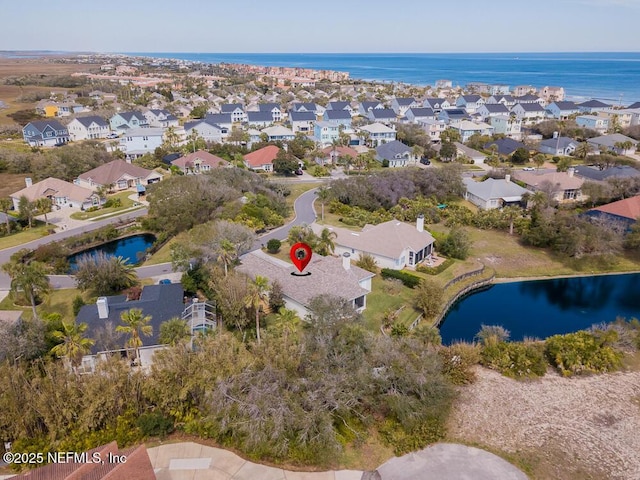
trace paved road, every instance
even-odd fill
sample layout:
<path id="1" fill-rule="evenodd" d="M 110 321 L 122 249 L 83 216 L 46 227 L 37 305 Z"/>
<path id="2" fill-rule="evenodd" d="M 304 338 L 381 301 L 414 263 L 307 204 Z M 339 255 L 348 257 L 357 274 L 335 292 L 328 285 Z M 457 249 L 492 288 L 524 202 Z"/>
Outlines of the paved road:
<path id="1" fill-rule="evenodd" d="M 82 227 L 71 229 L 41 238 L 25 244 L 0 251 L 0 265 L 8 262 L 12 254 L 24 248 L 34 249 L 42 245 L 98 229 L 107 225 L 140 217 L 147 214 L 147 208 L 92 223 Z M 271 239 L 276 238 L 282 240 L 287 238 L 289 230 L 292 226 L 313 223 L 316 217 L 316 213 L 313 205 L 316 195 L 317 187 L 302 194 L 294 203 L 295 217 L 291 222 L 260 237 L 254 245 L 254 249 L 259 249 Z M 147 278 L 159 276 L 173 272 L 170 262 L 156 265 L 146 266 L 136 268 L 136 272 L 139 278 Z M 73 276 L 67 275 L 53 275 L 49 277 L 53 289 L 75 288 L 75 280 Z M 0 271 L 0 290 L 10 290 L 10 277 Z"/>

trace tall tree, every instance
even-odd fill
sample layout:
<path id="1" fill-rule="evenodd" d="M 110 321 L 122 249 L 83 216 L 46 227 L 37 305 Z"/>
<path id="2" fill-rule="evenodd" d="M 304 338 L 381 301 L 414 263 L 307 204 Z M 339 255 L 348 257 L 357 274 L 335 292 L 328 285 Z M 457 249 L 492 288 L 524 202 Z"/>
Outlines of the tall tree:
<path id="1" fill-rule="evenodd" d="M 9 198 L 0 198 L 0 211 L 5 214 L 6 229 L 8 235 L 11 231 L 10 219 L 8 214 L 9 210 L 13 207 L 13 201 Z"/>
<path id="2" fill-rule="evenodd" d="M 30 229 L 32 225 L 35 212 L 35 204 L 28 200 L 27 196 L 21 196 L 19 200 L 18 208 L 19 216 L 22 221 L 27 221 Z"/>
<path id="3" fill-rule="evenodd" d="M 337 234 L 333 231 L 328 229 L 329 228 L 324 228 L 321 232 L 319 239 L 317 243 L 316 249 L 319 254 L 325 256 L 335 251 L 335 244 L 334 240 L 337 238 Z"/>
<path id="4" fill-rule="evenodd" d="M 84 337 L 84 334 L 89 326 L 85 323 L 77 324 L 73 322 L 63 320 L 61 329 L 53 331 L 51 334 L 54 340 L 60 342 L 51 349 L 51 352 L 58 357 L 64 357 L 68 359 L 73 369 L 76 370 L 82 361 L 82 357 L 90 352 L 91 348 L 94 344 L 94 340 Z"/>
<path id="5" fill-rule="evenodd" d="M 108 256 L 103 252 L 99 252 L 95 255 L 84 255 L 80 257 L 77 263 L 77 269 L 75 273 L 76 283 L 80 290 L 91 290 L 97 295 L 108 295 L 116 293 L 131 287 L 137 284 L 137 277 L 133 265 L 130 264 L 121 257 Z"/>
<path id="6" fill-rule="evenodd" d="M 316 192 L 316 195 L 321 204 L 321 220 L 324 221 L 324 209 L 326 201 L 329 199 L 331 194 L 329 188 L 325 186 L 321 186 Z"/>
<path id="7" fill-rule="evenodd" d="M 52 204 L 51 199 L 44 197 L 38 198 L 35 202 L 35 207 L 39 214 L 44 214 L 45 224 L 49 224 L 48 223 L 47 213 L 51 212 Z"/>
<path id="8" fill-rule="evenodd" d="M 260 307 L 267 298 L 269 287 L 268 278 L 258 275 L 250 284 L 248 294 L 245 300 L 246 307 L 254 309 L 255 314 L 256 332 L 256 336 L 258 344 L 261 344 L 260 327 Z"/>
<path id="9" fill-rule="evenodd" d="M 142 336 L 151 336 L 153 333 L 153 327 L 149 324 L 152 319 L 150 315 L 144 316 L 142 310 L 138 308 L 133 308 L 120 314 L 120 318 L 124 325 L 120 325 L 116 327 L 116 332 L 120 332 L 130 336 L 129 340 L 127 342 L 127 346 L 134 349 L 135 353 L 135 358 L 139 358 L 139 348 L 143 345 Z"/>
<path id="10" fill-rule="evenodd" d="M 36 302 L 39 296 L 47 294 L 51 289 L 45 266 L 42 262 L 33 261 L 26 263 L 20 260 L 12 260 L 1 267 L 11 278 L 11 289 L 14 293 L 23 292 L 27 300 L 32 307 L 33 317 L 37 319 Z"/>

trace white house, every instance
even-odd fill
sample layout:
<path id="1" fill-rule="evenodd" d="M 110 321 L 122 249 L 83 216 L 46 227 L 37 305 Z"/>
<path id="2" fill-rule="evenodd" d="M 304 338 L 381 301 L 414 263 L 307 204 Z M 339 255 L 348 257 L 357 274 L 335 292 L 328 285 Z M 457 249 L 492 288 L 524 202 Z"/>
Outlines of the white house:
<path id="1" fill-rule="evenodd" d="M 376 100 L 374 101 L 364 101 L 359 104 L 358 108 L 358 112 L 360 116 L 368 117 L 369 111 L 373 109 L 383 109 L 385 108 L 382 102 Z"/>
<path id="2" fill-rule="evenodd" d="M 476 112 L 480 117 L 483 121 L 487 122 L 489 118 L 499 116 L 509 115 L 509 110 L 507 106 L 502 103 L 496 103 L 492 104 L 486 103 L 488 104 L 483 104 L 478 108 Z"/>
<path id="3" fill-rule="evenodd" d="M 390 142 L 379 145 L 376 149 L 376 160 L 382 163 L 388 162 L 390 168 L 410 166 L 411 165 L 416 165 L 419 159 L 413 152 L 412 148 L 399 141 L 395 140 Z"/>
<path id="4" fill-rule="evenodd" d="M 577 141 L 569 137 L 557 136 L 559 137 L 543 140 L 538 146 L 538 151 L 542 153 L 557 156 L 568 156 L 574 153 L 578 145 Z"/>
<path id="5" fill-rule="evenodd" d="M 481 182 L 477 182 L 472 178 L 464 178 L 463 182 L 466 188 L 464 198 L 480 208 L 486 210 L 500 208 L 511 205 L 520 205 L 522 201 L 522 195 L 532 192 L 510 181 L 510 175 L 506 175 L 505 179 L 497 179 L 489 178 Z"/>
<path id="6" fill-rule="evenodd" d="M 466 120 L 463 120 L 458 122 L 453 122 L 448 126 L 455 130 L 460 134 L 461 142 L 466 143 L 473 134 L 487 135 L 493 135 L 493 127 L 490 125 L 483 122 L 474 122 Z"/>
<path id="7" fill-rule="evenodd" d="M 247 121 L 247 115 L 244 109 L 244 106 L 240 103 L 233 103 L 229 104 L 221 104 L 221 113 L 231 115 L 231 119 L 233 123 L 241 123 Z"/>
<path id="8" fill-rule="evenodd" d="M 144 127 L 148 126 L 148 122 L 144 115 L 141 112 L 133 111 L 121 112 L 117 113 L 109 119 L 110 126 L 112 131 L 117 131 L 121 132 L 128 129 Z"/>
<path id="9" fill-rule="evenodd" d="M 558 101 L 550 103 L 546 108 L 549 116 L 555 119 L 562 120 L 567 120 L 570 116 L 575 115 L 579 112 L 578 106 L 574 102 L 570 101 Z"/>
<path id="10" fill-rule="evenodd" d="M 503 134 L 508 137 L 518 140 L 520 140 L 522 133 L 522 120 L 517 118 L 515 115 L 500 115 L 500 116 L 489 117 L 489 122 L 494 130 L 494 134 Z"/>
<path id="11" fill-rule="evenodd" d="M 426 98 L 423 102 L 423 106 L 432 109 L 435 113 L 439 113 L 442 110 L 452 108 L 453 105 L 445 98 Z"/>
<path id="12" fill-rule="evenodd" d="M 191 122 L 187 122 L 183 125 L 187 136 L 190 136 L 194 131 L 200 137 L 204 139 L 207 142 L 221 143 L 229 135 L 229 129 L 216 124 L 206 119 L 196 120 Z"/>
<path id="13" fill-rule="evenodd" d="M 424 261 L 428 261 L 433 252 L 435 239 L 429 232 L 424 229 L 424 217 L 418 217 L 415 226 L 397 220 L 393 220 L 376 225 L 367 225 L 359 232 L 336 227 L 328 228 L 338 236 L 334 239 L 335 249 L 335 254 L 340 255 L 348 252 L 355 261 L 361 254 L 368 254 L 374 257 L 378 267 L 400 270 L 406 267 L 413 268 Z M 314 225 L 314 231 L 319 234 L 323 226 Z"/>
<path id="14" fill-rule="evenodd" d="M 609 118 L 593 115 L 578 115 L 575 119 L 577 125 L 589 129 L 594 130 L 601 134 L 607 133 L 609 126 Z"/>
<path id="15" fill-rule="evenodd" d="M 283 113 L 280 105 L 273 103 L 266 103 L 264 104 L 259 104 L 258 107 L 259 111 L 264 113 L 265 112 L 270 113 L 272 118 L 272 122 L 278 122 L 282 121 L 283 117 Z M 248 122 L 251 123 L 253 122 Z"/>
<path id="16" fill-rule="evenodd" d="M 368 115 L 369 120 L 373 122 L 383 123 L 386 124 L 390 124 L 396 121 L 397 119 L 396 113 L 391 109 L 373 109 L 369 110 Z"/>
<path id="17" fill-rule="evenodd" d="M 125 153 L 126 157 L 130 159 L 138 157 L 148 153 L 153 153 L 155 149 L 161 146 L 163 142 L 165 130 L 162 128 L 133 128 L 126 131 L 120 139 L 119 144 L 119 149 Z"/>
<path id="18" fill-rule="evenodd" d="M 486 103 L 483 97 L 479 95 L 462 95 L 456 99 L 456 106 L 465 109 L 469 113 L 475 113 L 479 107 Z"/>
<path id="19" fill-rule="evenodd" d="M 276 158 L 280 150 L 280 148 L 274 145 L 269 145 L 260 149 L 250 153 L 244 156 L 244 162 L 246 167 L 255 170 L 262 170 L 268 172 L 273 171 L 273 162 Z"/>
<path id="20" fill-rule="evenodd" d="M 24 196 L 32 202 L 42 198 L 50 199 L 53 206 L 62 207 L 68 207 L 80 209 L 85 209 L 94 206 L 98 206 L 102 203 L 100 197 L 91 190 L 56 178 L 48 178 L 32 185 L 31 178 L 25 178 L 26 188 L 20 190 L 10 195 L 15 210 L 19 209 L 20 198 Z"/>
<path id="21" fill-rule="evenodd" d="M 413 98 L 409 97 L 405 98 L 401 97 L 395 97 L 391 102 L 391 108 L 395 111 L 396 115 L 401 117 L 405 115 L 408 109 L 413 108 L 417 108 L 422 105 Z"/>
<path id="22" fill-rule="evenodd" d="M 406 110 L 405 114 L 406 120 L 412 123 L 417 123 L 421 121 L 428 120 L 436 120 L 436 116 L 435 112 L 431 109 L 427 107 L 414 107 Z"/>
<path id="23" fill-rule="evenodd" d="M 607 150 L 621 155 L 634 154 L 639 142 L 622 134 L 616 133 L 614 134 L 606 135 L 588 139 L 587 142 L 595 151 L 602 150 Z M 629 147 L 623 146 L 625 144 L 629 145 Z"/>
<path id="24" fill-rule="evenodd" d="M 428 119 L 424 120 L 420 120 L 417 122 L 425 131 L 429 136 L 432 143 L 439 143 L 441 134 L 448 126 L 446 122 L 442 120 L 435 120 Z"/>
<path id="25" fill-rule="evenodd" d="M 157 109 L 150 109 L 144 113 L 144 117 L 145 117 L 150 127 L 164 128 L 173 127 L 179 127 L 179 122 L 177 118 L 167 110 Z"/>
<path id="26" fill-rule="evenodd" d="M 92 139 L 99 139 L 106 138 L 110 132 L 109 124 L 103 119 L 97 116 L 74 118 L 67 126 L 67 128 L 72 141 L 76 141 Z"/>
<path id="27" fill-rule="evenodd" d="M 310 132 L 313 132 L 316 119 L 315 113 L 310 111 L 289 111 L 289 121 L 291 128 L 294 133 L 301 132 L 307 134 Z"/>
<path id="28" fill-rule="evenodd" d="M 530 125 L 538 123 L 544 120 L 546 115 L 546 111 L 539 103 L 533 102 L 531 103 L 517 103 L 511 110 L 512 113 L 526 125 Z"/>
<path id="29" fill-rule="evenodd" d="M 380 123 L 373 123 L 373 124 L 362 126 L 359 130 L 366 136 L 368 136 L 368 142 L 371 147 L 376 147 L 384 143 L 387 143 L 396 140 L 396 130 L 393 128 Z"/>
<path id="30" fill-rule="evenodd" d="M 261 131 L 262 133 L 267 135 L 269 141 L 281 141 L 285 142 L 290 141 L 295 139 L 295 133 L 290 129 L 280 125 L 274 125 L 266 128 Z"/>
<path id="31" fill-rule="evenodd" d="M 339 258 L 327 256 L 314 255 L 304 270 L 305 275 L 296 275 L 298 271 L 292 264 L 268 255 L 260 250 L 256 250 L 241 257 L 241 264 L 236 269 L 240 272 L 244 273 L 253 278 L 259 275 L 268 278 L 270 285 L 277 281 L 280 285 L 286 308 L 295 311 L 303 320 L 309 312 L 309 307 L 312 299 L 320 295 L 333 295 L 347 300 L 357 311 L 361 312 L 366 309 L 366 297 L 371 291 L 371 280 L 375 274 L 352 265 L 350 255 Z"/>
<path id="32" fill-rule="evenodd" d="M 162 180 L 163 175 L 153 170 L 148 170 L 119 159 L 107 163 L 79 175 L 74 184 L 94 191 L 102 187 L 108 187 L 114 190 L 123 190 L 140 186 L 144 186 L 156 183 Z"/>

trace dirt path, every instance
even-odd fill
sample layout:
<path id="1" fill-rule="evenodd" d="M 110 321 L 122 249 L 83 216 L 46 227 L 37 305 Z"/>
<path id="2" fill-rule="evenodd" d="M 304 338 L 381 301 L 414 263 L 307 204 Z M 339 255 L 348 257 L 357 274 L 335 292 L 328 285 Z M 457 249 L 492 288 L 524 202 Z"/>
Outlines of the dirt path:
<path id="1" fill-rule="evenodd" d="M 540 380 L 525 382 L 511 380 L 487 369 L 479 368 L 477 383 L 464 388 L 454 410 L 450 427 L 450 437 L 507 453 L 529 466 L 534 478 L 575 479 L 640 479 L 640 371 L 569 379 L 550 373 Z"/>

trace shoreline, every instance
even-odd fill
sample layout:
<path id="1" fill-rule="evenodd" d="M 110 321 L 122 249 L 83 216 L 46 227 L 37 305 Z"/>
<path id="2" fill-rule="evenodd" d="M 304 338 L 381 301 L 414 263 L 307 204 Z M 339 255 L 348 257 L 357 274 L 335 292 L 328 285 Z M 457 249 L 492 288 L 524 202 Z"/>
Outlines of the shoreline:
<path id="1" fill-rule="evenodd" d="M 570 278 L 582 278 L 602 276 L 625 275 L 640 274 L 640 270 L 633 270 L 635 271 L 616 272 L 594 273 L 574 274 L 569 274 L 549 276 L 514 277 L 495 277 L 493 284 L 516 283 L 520 282 L 550 280 Z"/>

